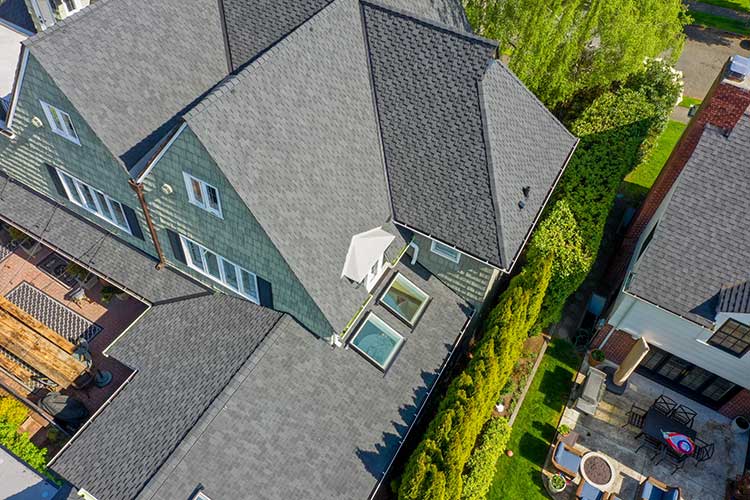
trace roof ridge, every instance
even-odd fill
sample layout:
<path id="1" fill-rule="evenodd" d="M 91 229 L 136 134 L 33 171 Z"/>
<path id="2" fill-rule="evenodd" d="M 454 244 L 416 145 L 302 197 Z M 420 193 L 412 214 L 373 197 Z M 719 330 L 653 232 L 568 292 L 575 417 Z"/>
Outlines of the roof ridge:
<path id="1" fill-rule="evenodd" d="M 64 19 L 57 21 L 51 26 L 44 30 L 37 33 L 21 42 L 25 47 L 29 48 L 46 39 L 58 32 L 69 25 L 74 23 L 81 19 L 83 19 L 90 15 L 98 9 L 104 8 L 108 4 L 112 3 L 112 0 L 99 0 L 94 2 L 77 12 Z"/>
<path id="2" fill-rule="evenodd" d="M 513 79 L 519 83 L 522 89 L 530 95 L 535 103 L 546 113 L 554 119 L 554 123 L 562 130 L 572 138 L 578 139 L 575 135 L 570 132 L 567 127 L 564 126 L 558 117 L 553 114 L 541 101 L 517 76 L 514 72 L 509 69 L 503 62 L 498 59 L 492 59 L 488 64 L 482 79 L 483 82 L 493 64 L 498 66 L 509 75 Z"/>
<path id="3" fill-rule="evenodd" d="M 429 28 L 436 29 L 447 33 L 453 36 L 461 37 L 469 41 L 482 44 L 496 49 L 500 46 L 497 41 L 477 35 L 473 33 L 460 31 L 448 25 L 422 17 L 402 9 L 395 8 L 372 0 L 360 0 L 360 5 L 371 7 L 397 16 L 415 21 Z"/>

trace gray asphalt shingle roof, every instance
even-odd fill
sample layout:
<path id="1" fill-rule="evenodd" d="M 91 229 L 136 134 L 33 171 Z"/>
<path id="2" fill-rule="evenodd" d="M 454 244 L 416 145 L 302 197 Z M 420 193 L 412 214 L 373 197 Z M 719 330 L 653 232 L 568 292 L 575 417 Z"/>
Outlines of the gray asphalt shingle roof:
<path id="1" fill-rule="evenodd" d="M 59 204 L 10 179 L 4 173 L 0 173 L 0 218 L 19 226 L 30 235 L 97 270 L 119 286 L 152 303 L 171 300 L 186 296 L 205 293 L 208 288 L 170 269 L 154 270 L 157 262 L 154 258 L 130 246 L 113 234 L 73 213 Z"/>
<path id="2" fill-rule="evenodd" d="M 400 264 L 397 269 L 433 298 L 415 328 L 411 330 L 378 304 L 372 308 L 378 316 L 404 336 L 406 341 L 385 375 L 352 349 L 335 349 L 307 332 L 290 317 L 284 317 L 262 345 L 145 489 L 139 500 L 172 500 L 186 498 L 200 483 L 211 498 L 249 497 L 259 500 L 303 498 L 313 500 L 347 500 L 367 498 L 391 462 L 458 336 L 467 321 L 467 306 L 436 278 L 422 269 Z"/>
<path id="3" fill-rule="evenodd" d="M 80 12 L 27 40 L 25 44 L 112 154 L 130 167 L 162 136 L 170 129 L 173 117 L 224 78 L 228 70 L 218 3 L 199 0 L 131 0 L 124 2 L 113 0 L 100 0 Z"/>
<path id="4" fill-rule="evenodd" d="M 706 326 L 710 326 L 714 320 L 722 287 L 739 282 L 747 281 L 750 276 L 750 166 L 750 115 L 745 114 L 728 137 L 718 130 L 710 127 L 706 128 L 693 154 L 680 175 L 650 243 L 635 265 L 627 290 L 637 296 Z"/>
<path id="5" fill-rule="evenodd" d="M 363 286 L 351 283 L 341 275 L 351 239 L 356 234 L 384 225 L 391 216 L 374 111 L 358 0 L 337 0 L 213 92 L 184 116 L 187 122 L 266 232 L 336 332 L 341 332 L 369 294 Z M 398 236 L 394 247 L 405 243 Z"/>
<path id="6" fill-rule="evenodd" d="M 84 429 L 52 463 L 52 469 L 77 486 L 82 487 L 101 500 L 130 500 L 139 492 L 182 440 L 198 419 L 230 381 L 280 318 L 281 314 L 246 301 L 224 295 L 209 294 L 154 306 L 127 333 L 125 342 L 115 342 L 109 353 L 138 371 L 100 413 L 89 421 Z"/>
<path id="7" fill-rule="evenodd" d="M 501 64 L 492 60 L 498 44 L 377 5 L 363 2 L 367 39 L 394 216 L 395 220 L 503 269 L 510 269 L 514 257 L 555 180 L 563 168 L 576 141 Z M 517 213 L 521 180 L 531 186 L 534 197 L 521 214 Z M 494 149 L 492 160 L 487 154 Z"/>

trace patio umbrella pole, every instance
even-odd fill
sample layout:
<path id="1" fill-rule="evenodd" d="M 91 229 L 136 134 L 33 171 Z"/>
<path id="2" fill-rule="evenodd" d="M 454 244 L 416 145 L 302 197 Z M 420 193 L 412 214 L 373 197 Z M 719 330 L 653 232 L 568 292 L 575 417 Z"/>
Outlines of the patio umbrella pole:
<path id="1" fill-rule="evenodd" d="M 626 390 L 628 379 L 640 363 L 650 350 L 649 346 L 642 336 L 635 343 L 623 361 L 617 369 L 607 366 L 604 370 L 607 375 L 607 389 L 611 392 L 618 394 L 622 394 Z"/>

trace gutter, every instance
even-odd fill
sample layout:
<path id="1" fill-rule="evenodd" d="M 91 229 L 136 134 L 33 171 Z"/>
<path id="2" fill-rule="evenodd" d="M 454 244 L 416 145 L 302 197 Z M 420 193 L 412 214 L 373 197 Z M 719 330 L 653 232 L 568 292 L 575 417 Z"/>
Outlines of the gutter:
<path id="1" fill-rule="evenodd" d="M 156 266 L 157 271 L 163 269 L 166 264 L 166 260 L 154 225 L 151 216 L 143 191 L 143 185 L 130 178 L 129 183 L 131 187 L 135 192 L 137 196 L 145 217 L 151 237 L 154 243 L 159 260 Z"/>
<path id="2" fill-rule="evenodd" d="M 403 446 L 407 440 L 413 428 L 421 416 L 423 411 L 433 392 L 442 377 L 445 370 L 462 340 L 476 314 L 476 310 L 473 310 L 471 316 L 468 317 L 458 337 L 452 346 L 450 353 L 440 369 L 433 385 L 428 392 L 422 405 L 417 412 L 414 419 L 401 440 L 395 454 L 385 469 L 377 484 L 370 494 L 367 500 L 374 500 L 376 497 L 383 483 L 383 479 L 387 477 L 394 463 L 399 456 Z"/>

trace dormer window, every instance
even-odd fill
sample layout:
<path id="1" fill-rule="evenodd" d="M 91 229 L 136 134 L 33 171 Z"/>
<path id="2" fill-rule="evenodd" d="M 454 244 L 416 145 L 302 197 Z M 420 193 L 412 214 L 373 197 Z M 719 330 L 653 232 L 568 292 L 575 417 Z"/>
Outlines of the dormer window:
<path id="1" fill-rule="evenodd" d="M 383 275 L 386 268 L 385 263 L 385 253 L 391 243 L 395 240 L 394 236 L 380 228 L 375 228 L 352 237 L 342 272 L 342 277 L 346 277 L 356 283 L 364 283 L 367 290 L 371 292 Z"/>
<path id="2" fill-rule="evenodd" d="M 750 326 L 739 322 L 733 319 L 729 319 L 706 341 L 711 345 L 727 352 L 737 357 L 742 357 L 750 348 Z"/>
<path id="3" fill-rule="evenodd" d="M 433 240 L 431 244 L 431 252 L 455 263 L 458 263 L 460 260 L 460 252 L 454 248 L 451 247 Z"/>
<path id="4" fill-rule="evenodd" d="M 52 131 L 56 134 L 80 146 L 80 142 L 74 126 L 69 114 L 43 101 L 40 101 L 44 112 Z"/>
<path id="5" fill-rule="evenodd" d="M 211 185 L 187 173 L 183 173 L 189 200 L 193 204 L 210 213 L 222 219 L 222 212 L 220 199 L 218 189 Z"/>

